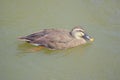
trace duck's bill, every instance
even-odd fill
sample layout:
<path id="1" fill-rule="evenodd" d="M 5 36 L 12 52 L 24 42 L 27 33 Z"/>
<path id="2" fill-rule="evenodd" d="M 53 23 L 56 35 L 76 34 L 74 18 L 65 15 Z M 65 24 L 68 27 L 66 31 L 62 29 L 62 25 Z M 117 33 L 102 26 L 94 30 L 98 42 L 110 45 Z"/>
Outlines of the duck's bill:
<path id="1" fill-rule="evenodd" d="M 85 40 L 93 42 L 94 40 L 95 39 L 89 36 L 90 35 L 85 34 L 83 37 Z"/>

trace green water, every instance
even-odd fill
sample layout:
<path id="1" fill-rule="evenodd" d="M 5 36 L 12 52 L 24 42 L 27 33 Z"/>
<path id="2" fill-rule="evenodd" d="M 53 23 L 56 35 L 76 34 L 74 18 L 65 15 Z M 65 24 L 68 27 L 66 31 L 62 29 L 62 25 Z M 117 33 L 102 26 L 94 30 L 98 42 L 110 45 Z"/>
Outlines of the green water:
<path id="1" fill-rule="evenodd" d="M 120 80 L 120 0 L 1 0 L 0 3 L 0 80 Z M 29 52 L 28 50 L 34 47 L 26 43 L 21 42 L 17 40 L 17 37 L 25 35 L 39 30 L 45 28 L 61 28 L 70 29 L 76 25 L 80 25 L 87 30 L 88 33 L 96 39 L 92 44 L 88 44 L 70 49 L 64 50 L 51 51 L 47 49 L 42 50 L 37 52 Z"/>

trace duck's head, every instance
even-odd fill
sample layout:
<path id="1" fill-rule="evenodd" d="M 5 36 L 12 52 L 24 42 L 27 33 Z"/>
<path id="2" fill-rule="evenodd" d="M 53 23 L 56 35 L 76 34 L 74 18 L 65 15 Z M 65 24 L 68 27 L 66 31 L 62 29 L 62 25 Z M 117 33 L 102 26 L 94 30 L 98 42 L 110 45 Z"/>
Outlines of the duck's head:
<path id="1" fill-rule="evenodd" d="M 79 25 L 78 27 L 74 27 L 71 32 L 71 34 L 74 38 L 79 39 L 83 38 L 83 39 L 87 41 L 92 41 L 90 42 L 94 41 L 94 38 L 93 38 L 86 34 L 84 29 L 82 29 Z"/>

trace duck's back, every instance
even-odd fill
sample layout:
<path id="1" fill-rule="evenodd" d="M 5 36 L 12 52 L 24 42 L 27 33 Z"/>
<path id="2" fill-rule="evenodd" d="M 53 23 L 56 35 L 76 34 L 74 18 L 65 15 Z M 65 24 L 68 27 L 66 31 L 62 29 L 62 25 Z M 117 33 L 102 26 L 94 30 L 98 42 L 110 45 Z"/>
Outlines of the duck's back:
<path id="1" fill-rule="evenodd" d="M 35 33 L 34 33 L 30 35 L 26 36 L 33 39 L 34 37 L 34 41 L 42 39 L 47 40 L 49 40 L 55 42 L 65 42 L 71 39 L 72 37 L 69 32 L 70 31 L 64 30 L 58 29 L 60 30 L 56 29 L 45 29 L 39 32 Z"/>

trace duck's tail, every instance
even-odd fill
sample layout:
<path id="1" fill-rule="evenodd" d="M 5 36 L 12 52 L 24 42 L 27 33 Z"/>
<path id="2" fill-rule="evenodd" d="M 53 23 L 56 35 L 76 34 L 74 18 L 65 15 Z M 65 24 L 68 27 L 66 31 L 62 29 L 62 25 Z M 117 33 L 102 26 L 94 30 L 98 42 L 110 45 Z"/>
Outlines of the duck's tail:
<path id="1" fill-rule="evenodd" d="M 23 37 L 19 37 L 17 38 L 21 41 L 24 41 L 29 43 L 35 46 L 39 46 L 43 44 L 39 44 L 34 42 L 26 36 L 21 36 Z"/>
<path id="2" fill-rule="evenodd" d="M 25 36 L 21 36 L 23 37 L 18 37 L 19 40 L 24 41 L 28 41 L 26 42 L 30 41 L 32 40 L 30 40 Z"/>

